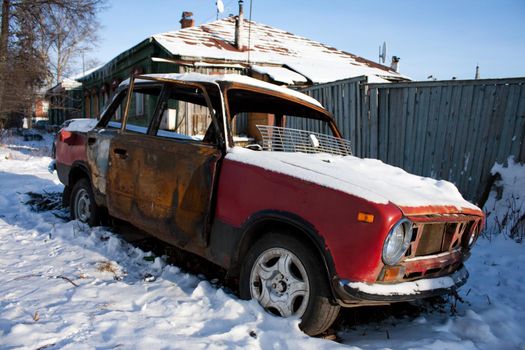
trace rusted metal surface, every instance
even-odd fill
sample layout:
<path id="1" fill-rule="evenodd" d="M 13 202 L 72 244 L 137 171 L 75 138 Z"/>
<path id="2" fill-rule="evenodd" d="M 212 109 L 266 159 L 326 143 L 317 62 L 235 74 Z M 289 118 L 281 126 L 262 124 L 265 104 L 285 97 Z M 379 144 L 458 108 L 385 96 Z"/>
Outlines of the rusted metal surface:
<path id="1" fill-rule="evenodd" d="M 409 218 L 414 222 L 412 241 L 404 259 L 396 266 L 384 266 L 377 280 L 387 283 L 395 283 L 423 278 L 444 276 L 454 272 L 461 267 L 462 263 L 470 253 L 466 245 L 466 241 L 473 232 L 478 236 L 483 218 L 478 216 L 455 214 L 443 214 L 441 215 L 434 215 L 418 216 Z"/>
<path id="2" fill-rule="evenodd" d="M 135 135 L 131 138 L 123 134 L 114 138 L 109 151 L 110 169 L 108 176 L 108 209 L 111 214 L 128 221 L 140 228 L 152 233 L 160 238 L 192 251 L 206 245 L 210 210 L 217 164 L 222 154 L 216 147 L 198 143 L 163 139 L 146 135 Z"/>
<path id="3" fill-rule="evenodd" d="M 111 140 L 116 134 L 118 130 L 105 130 L 100 132 L 93 132 L 88 135 L 87 150 L 86 149 L 87 157 L 87 161 L 90 167 L 92 184 L 95 191 L 102 195 L 106 195 L 106 189 L 107 175 L 109 167 L 109 151 Z"/>

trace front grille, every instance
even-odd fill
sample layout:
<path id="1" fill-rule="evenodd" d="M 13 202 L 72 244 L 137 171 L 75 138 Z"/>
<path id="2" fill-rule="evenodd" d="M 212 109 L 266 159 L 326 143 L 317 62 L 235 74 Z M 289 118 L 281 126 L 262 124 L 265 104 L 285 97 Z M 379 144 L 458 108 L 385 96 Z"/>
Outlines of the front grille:
<path id="1" fill-rule="evenodd" d="M 462 243 L 463 237 L 471 233 L 473 229 L 477 229 L 480 219 L 471 217 L 461 216 L 455 216 L 459 220 L 455 222 L 449 222 L 441 220 L 436 222 L 429 221 L 430 219 L 423 220 L 414 219 L 413 233 L 410 246 L 405 255 L 408 258 L 424 256 L 437 254 L 454 250 L 460 247 Z"/>
<path id="2" fill-rule="evenodd" d="M 411 242 L 404 258 L 395 266 L 385 265 L 378 277 L 378 281 L 385 283 L 396 283 L 417 280 L 423 278 L 432 278 L 449 275 L 461 268 L 464 257 L 469 254 L 465 250 L 471 233 L 475 232 L 479 234 L 482 217 L 457 214 L 422 216 L 408 218 L 413 222 Z"/>

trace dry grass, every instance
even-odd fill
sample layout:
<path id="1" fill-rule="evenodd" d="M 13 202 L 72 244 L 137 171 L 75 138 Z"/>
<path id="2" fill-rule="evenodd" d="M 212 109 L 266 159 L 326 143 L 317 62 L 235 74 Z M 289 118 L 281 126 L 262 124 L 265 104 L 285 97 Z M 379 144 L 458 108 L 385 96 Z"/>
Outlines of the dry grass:
<path id="1" fill-rule="evenodd" d="M 114 266 L 112 262 L 110 261 L 102 261 L 104 262 L 99 262 L 97 265 L 97 270 L 101 272 L 109 272 L 115 275 L 119 272 L 118 267 Z"/>

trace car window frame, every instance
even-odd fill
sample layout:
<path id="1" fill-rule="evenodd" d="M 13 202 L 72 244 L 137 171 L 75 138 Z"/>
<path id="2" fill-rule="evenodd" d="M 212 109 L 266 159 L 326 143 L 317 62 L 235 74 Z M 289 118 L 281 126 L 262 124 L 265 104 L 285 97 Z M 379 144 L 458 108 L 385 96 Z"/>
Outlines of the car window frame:
<path id="1" fill-rule="evenodd" d="M 156 113 L 149 129 L 148 135 L 156 137 L 160 139 L 182 142 L 190 142 L 202 145 L 211 145 L 218 148 L 224 148 L 224 137 L 222 134 L 218 121 L 218 113 L 221 112 L 214 109 L 208 92 L 208 87 L 207 85 L 194 82 L 167 80 L 164 83 L 164 95 L 159 100 L 156 109 Z M 177 87 L 186 88 L 195 88 L 201 91 L 206 102 L 206 107 L 208 108 L 212 121 L 207 129 L 206 134 L 213 128 L 215 129 L 213 142 L 208 142 L 206 143 L 201 140 L 192 139 L 191 136 L 182 134 L 182 137 L 166 137 L 157 134 L 162 120 L 163 114 L 161 111 L 161 107 L 166 103 L 172 93 Z M 216 88 L 219 89 L 218 85 Z"/>

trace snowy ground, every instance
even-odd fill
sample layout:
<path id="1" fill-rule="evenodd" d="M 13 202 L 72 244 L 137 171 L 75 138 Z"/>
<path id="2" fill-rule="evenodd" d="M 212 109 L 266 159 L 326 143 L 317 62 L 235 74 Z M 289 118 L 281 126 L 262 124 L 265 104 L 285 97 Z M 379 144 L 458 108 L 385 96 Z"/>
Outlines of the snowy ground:
<path id="1" fill-rule="evenodd" d="M 472 276 L 459 294 L 463 302 L 453 298 L 435 307 L 428 303 L 417 306 L 402 304 L 395 307 L 345 311 L 335 326 L 340 342 L 307 337 L 297 329 L 298 321 L 280 319 L 264 313 L 254 302 L 242 301 L 200 277 L 186 273 L 159 258 L 149 259 L 150 254 L 125 242 L 116 234 L 102 228 L 90 229 L 73 222 L 65 222 L 50 211 L 36 212 L 23 203 L 29 200 L 28 192 L 49 193 L 62 191 L 56 175 L 46 172 L 50 158 L 43 156 L 48 141 L 24 143 L 3 139 L 12 146 L 0 145 L 0 349 L 26 348 L 33 349 L 150 348 L 244 348 L 287 349 L 307 348 L 400 349 L 525 349 L 525 246 L 500 235 L 491 235 L 491 241 L 480 239 L 467 266 Z"/>

